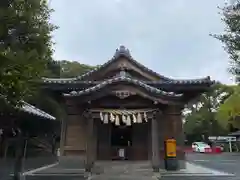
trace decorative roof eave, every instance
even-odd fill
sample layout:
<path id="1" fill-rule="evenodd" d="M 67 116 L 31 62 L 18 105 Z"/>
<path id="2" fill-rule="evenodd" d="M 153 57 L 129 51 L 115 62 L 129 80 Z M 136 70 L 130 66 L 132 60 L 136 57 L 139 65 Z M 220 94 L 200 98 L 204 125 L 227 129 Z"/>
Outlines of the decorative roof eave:
<path id="1" fill-rule="evenodd" d="M 29 104 L 29 103 L 23 101 L 23 103 L 22 107 L 19 108 L 19 110 L 26 112 L 30 114 L 34 114 L 33 115 L 41 117 L 47 119 L 51 120 L 55 120 L 57 119 L 53 116 L 39 109 L 34 106 Z"/>
<path id="2" fill-rule="evenodd" d="M 152 85 L 173 85 L 171 84 L 178 85 L 199 85 L 204 84 L 211 85 L 216 83 L 216 82 L 211 80 L 209 76 L 208 77 L 196 79 L 192 79 L 184 80 L 185 79 L 179 80 L 159 81 L 141 81 L 144 82 L 145 84 Z M 72 78 L 59 79 L 55 78 L 43 78 L 43 83 L 50 84 L 85 84 L 94 85 L 99 84 L 104 81 L 80 81 L 76 79 Z"/>
<path id="3" fill-rule="evenodd" d="M 56 120 L 56 118 L 45 112 L 26 102 L 25 101 L 21 101 L 21 106 L 19 107 L 15 107 L 15 109 L 17 109 L 21 111 L 23 111 L 27 113 L 32 114 L 36 116 L 37 116 L 48 119 L 52 120 Z M 4 95 L 0 94 L 0 98 L 6 99 L 6 97 Z"/>
<path id="4" fill-rule="evenodd" d="M 133 84 L 141 87 L 152 93 L 154 93 L 158 95 L 166 96 L 171 97 L 181 97 L 184 95 L 182 94 L 176 94 L 172 92 L 168 92 L 164 91 L 161 90 L 148 85 L 138 80 L 133 79 L 123 76 L 119 76 L 121 77 L 117 77 L 110 79 L 106 80 L 102 82 L 97 85 L 86 89 L 78 92 L 74 91 L 72 93 L 68 94 L 63 94 L 66 96 L 78 96 L 85 95 L 103 88 L 108 85 L 119 82 L 125 82 Z"/>

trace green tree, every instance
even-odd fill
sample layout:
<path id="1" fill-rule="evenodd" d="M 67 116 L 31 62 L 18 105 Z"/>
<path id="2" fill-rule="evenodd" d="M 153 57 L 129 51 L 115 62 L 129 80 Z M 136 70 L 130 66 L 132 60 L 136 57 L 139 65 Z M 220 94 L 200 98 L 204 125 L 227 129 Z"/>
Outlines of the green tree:
<path id="1" fill-rule="evenodd" d="M 48 64 L 46 69 L 43 75 L 44 77 L 55 78 L 71 78 L 79 76 L 89 71 L 93 70 L 96 66 L 92 66 L 84 64 L 82 64 L 76 61 L 60 60 L 62 61 L 52 61 L 49 63 Z"/>
<path id="2" fill-rule="evenodd" d="M 0 78 L 0 92 L 2 103 L 9 105 L 15 106 L 28 96 L 32 95 L 36 87 L 30 81 L 41 77 L 47 64 L 52 61 L 52 54 L 53 52 L 52 47 L 51 34 L 56 27 L 48 21 L 52 10 L 48 6 L 46 0 L 38 1 L 40 0 L 1 0 L 0 5 Z"/>
<path id="3" fill-rule="evenodd" d="M 230 65 L 229 70 L 235 77 L 236 82 L 240 82 L 240 53 L 239 55 L 240 47 L 240 1 L 236 1 L 236 3 L 230 6 L 226 4 L 225 7 L 221 8 L 222 21 L 225 23 L 225 30 L 222 34 L 218 35 L 211 35 L 214 37 L 219 40 L 224 44 L 224 48 L 229 55 L 230 59 Z"/>
<path id="4" fill-rule="evenodd" d="M 60 76 L 66 78 L 71 78 L 76 77 L 85 73 L 89 71 L 94 69 L 95 67 L 84 64 L 80 64 L 79 62 L 75 61 L 71 61 L 61 60 L 63 61 L 59 61 L 60 67 L 61 68 L 60 72 Z"/>
<path id="5" fill-rule="evenodd" d="M 190 135 L 189 134 L 200 137 L 203 136 L 206 138 L 210 135 L 218 135 L 224 132 L 217 119 L 216 118 L 216 113 L 218 110 L 220 106 L 229 95 L 230 93 L 230 89 L 228 86 L 220 84 L 215 84 L 217 85 L 213 86 L 211 90 L 205 93 L 204 93 L 197 99 L 193 102 L 189 103 L 187 108 L 186 109 L 185 118 L 185 122 L 184 126 L 186 134 Z"/>
<path id="6" fill-rule="evenodd" d="M 63 60 L 64 61 L 52 61 L 48 64 L 46 69 L 44 72 L 44 77 L 53 78 L 67 78 L 76 77 L 81 75 L 93 69 L 95 67 L 87 65 L 78 63 L 80 62 Z M 40 90 L 35 95 L 28 99 L 28 102 L 45 111 L 53 115 L 54 116 L 58 119 L 59 119 L 64 116 L 64 109 L 61 104 L 60 105 L 56 97 L 49 92 L 44 91 Z"/>
<path id="7" fill-rule="evenodd" d="M 225 129 L 229 129 L 229 127 L 230 125 L 235 128 L 240 128 L 239 118 L 240 116 L 240 103 L 239 105 L 240 99 L 240 88 L 237 84 L 237 86 L 231 86 L 232 90 L 232 92 L 230 96 L 225 100 L 223 104 L 221 104 L 218 111 L 216 115 L 217 120 L 218 120 L 220 125 Z"/>

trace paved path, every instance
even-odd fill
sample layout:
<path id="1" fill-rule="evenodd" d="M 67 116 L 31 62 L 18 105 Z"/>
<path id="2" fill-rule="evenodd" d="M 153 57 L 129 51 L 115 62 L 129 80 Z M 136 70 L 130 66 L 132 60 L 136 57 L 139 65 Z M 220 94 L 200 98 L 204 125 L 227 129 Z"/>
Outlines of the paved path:
<path id="1" fill-rule="evenodd" d="M 50 164 L 56 161 L 56 158 L 54 157 L 39 157 L 35 158 L 30 158 L 26 159 L 25 163 L 24 164 L 24 168 L 27 172 L 27 170 L 31 170 L 45 165 Z M 6 180 L 11 179 L 10 174 L 12 174 L 14 169 L 14 165 L 15 159 L 0 159 L 0 180 Z"/>
<path id="2" fill-rule="evenodd" d="M 160 173 L 164 176 L 161 177 L 162 180 L 240 180 L 240 154 L 234 154 L 224 153 L 220 155 L 198 154 L 188 154 L 187 157 L 188 161 L 195 167 L 189 168 L 195 171 L 199 171 L 198 167 L 205 167 L 209 170 L 216 172 L 220 172 L 220 175 L 206 174 L 195 174 L 193 177 L 192 174 L 184 175 L 184 172 L 177 174 L 173 176 L 172 175 L 164 174 L 164 170 Z M 115 163 L 115 165 L 108 164 L 108 167 L 104 169 L 108 174 L 108 176 L 97 176 L 93 177 L 93 180 L 127 180 L 126 175 L 132 175 L 127 179 L 137 180 L 135 179 L 144 180 L 156 179 L 151 171 L 150 165 L 144 164 L 132 165 L 130 164 L 122 166 L 121 164 Z M 75 167 L 65 168 L 69 166 L 59 164 L 52 167 L 36 172 L 33 172 L 26 176 L 26 180 L 40 180 L 44 179 L 55 180 L 85 180 L 83 170 L 78 168 L 74 169 Z M 222 176 L 221 173 L 235 174 L 230 176 Z M 65 174 L 56 175 L 60 173 L 64 173 Z"/>
<path id="3" fill-rule="evenodd" d="M 239 180 L 240 178 L 240 153 L 231 153 L 213 154 L 199 154 L 193 153 L 195 154 L 188 154 L 187 157 L 188 161 L 205 167 L 212 168 L 217 170 L 226 172 L 230 173 L 234 173 Z"/>
<path id="4" fill-rule="evenodd" d="M 111 163 L 107 162 L 98 162 L 96 167 L 104 167 L 104 169 L 102 168 L 97 169 L 97 172 L 100 172 L 100 174 L 96 174 L 90 177 L 93 180 L 137 180 L 135 179 L 144 180 L 155 180 L 160 178 L 159 173 L 155 174 L 153 173 L 149 162 L 134 162 L 128 161 L 122 162 L 116 161 Z M 182 170 L 177 172 L 168 172 L 163 170 L 162 169 L 160 173 L 163 180 L 167 179 L 172 180 L 176 179 L 180 180 L 184 179 L 189 180 L 231 180 L 240 179 L 233 174 L 229 172 L 225 169 L 223 171 L 219 169 L 213 169 L 210 165 L 208 168 L 203 166 L 200 162 L 207 162 L 208 155 L 194 154 L 196 155 L 189 155 L 188 158 L 191 163 L 187 163 L 186 170 Z M 73 167 L 69 168 L 62 164 L 56 164 L 52 166 L 27 173 L 27 180 L 37 180 L 46 177 L 53 179 L 64 179 L 68 180 L 75 179 L 88 179 L 84 177 L 84 170 L 77 168 L 73 169 Z M 204 156 L 201 158 L 198 156 Z M 213 155 L 213 160 L 215 157 Z"/>

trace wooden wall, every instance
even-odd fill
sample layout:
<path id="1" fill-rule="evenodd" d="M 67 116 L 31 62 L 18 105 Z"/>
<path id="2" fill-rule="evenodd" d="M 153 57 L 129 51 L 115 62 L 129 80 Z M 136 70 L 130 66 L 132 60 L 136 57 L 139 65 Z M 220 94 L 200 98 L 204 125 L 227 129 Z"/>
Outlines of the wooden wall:
<path id="1" fill-rule="evenodd" d="M 80 156 L 85 157 L 86 153 L 87 133 L 87 120 L 82 115 L 82 110 L 75 103 L 73 99 L 67 99 L 66 104 L 68 116 L 66 120 L 65 133 L 65 138 L 63 138 L 64 143 L 64 151 L 63 155 L 68 156 Z M 185 156 L 183 148 L 184 143 L 184 139 L 182 125 L 181 109 L 173 106 L 168 106 L 163 112 L 163 113 L 157 116 L 158 124 L 159 146 L 159 150 L 161 162 L 161 166 L 164 167 L 164 141 L 169 138 L 175 138 L 177 141 L 177 158 L 180 160 L 185 160 Z M 151 118 L 148 123 L 140 124 L 133 124 L 133 144 L 130 151 L 131 157 L 130 159 L 135 160 L 144 160 L 151 159 Z M 96 142 L 95 149 L 96 159 L 101 160 L 111 160 L 111 125 L 102 124 L 99 119 L 94 119 L 95 127 L 95 134 Z"/>
<path id="2" fill-rule="evenodd" d="M 148 160 L 149 157 L 148 156 L 149 136 L 149 132 L 148 134 L 149 128 L 148 130 L 149 123 L 142 123 L 140 124 L 135 124 L 133 125 L 132 144 L 132 159 L 135 160 Z"/>
<path id="3" fill-rule="evenodd" d="M 72 98 L 70 99 L 66 99 L 66 108 L 68 116 L 65 120 L 66 121 L 65 126 L 65 138 L 61 140 L 65 142 L 63 144 L 63 148 L 64 150 L 63 155 L 68 156 L 85 156 L 86 150 L 86 127 L 87 125 L 86 120 L 82 114 L 83 111 L 77 106 Z"/>
<path id="4" fill-rule="evenodd" d="M 98 130 L 97 135 L 97 159 L 100 160 L 111 160 L 111 124 L 104 124 L 100 122 L 100 119 L 95 119 L 96 121 L 97 126 Z"/>

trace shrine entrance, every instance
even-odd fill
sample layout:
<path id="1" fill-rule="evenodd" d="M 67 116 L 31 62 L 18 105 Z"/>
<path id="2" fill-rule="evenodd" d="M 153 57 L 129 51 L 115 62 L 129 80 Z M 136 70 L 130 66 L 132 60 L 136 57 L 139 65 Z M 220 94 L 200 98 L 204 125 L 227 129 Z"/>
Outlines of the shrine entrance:
<path id="1" fill-rule="evenodd" d="M 152 156 L 151 147 L 151 122 L 152 116 L 155 111 L 154 109 L 131 109 L 127 110 L 115 109 L 103 109 L 99 110 L 92 110 L 92 112 L 95 112 L 95 117 L 99 116 L 102 118 L 96 118 L 94 123 L 96 124 L 96 129 L 98 130 L 96 138 L 97 138 L 97 159 L 100 160 L 151 160 Z"/>
<path id="2" fill-rule="evenodd" d="M 114 124 L 112 124 L 111 129 L 111 148 L 113 151 L 112 161 L 113 160 L 129 160 L 129 153 L 127 153 L 130 148 L 131 148 L 132 144 L 133 129 L 132 126 L 127 126 L 123 125 L 117 126 Z"/>

